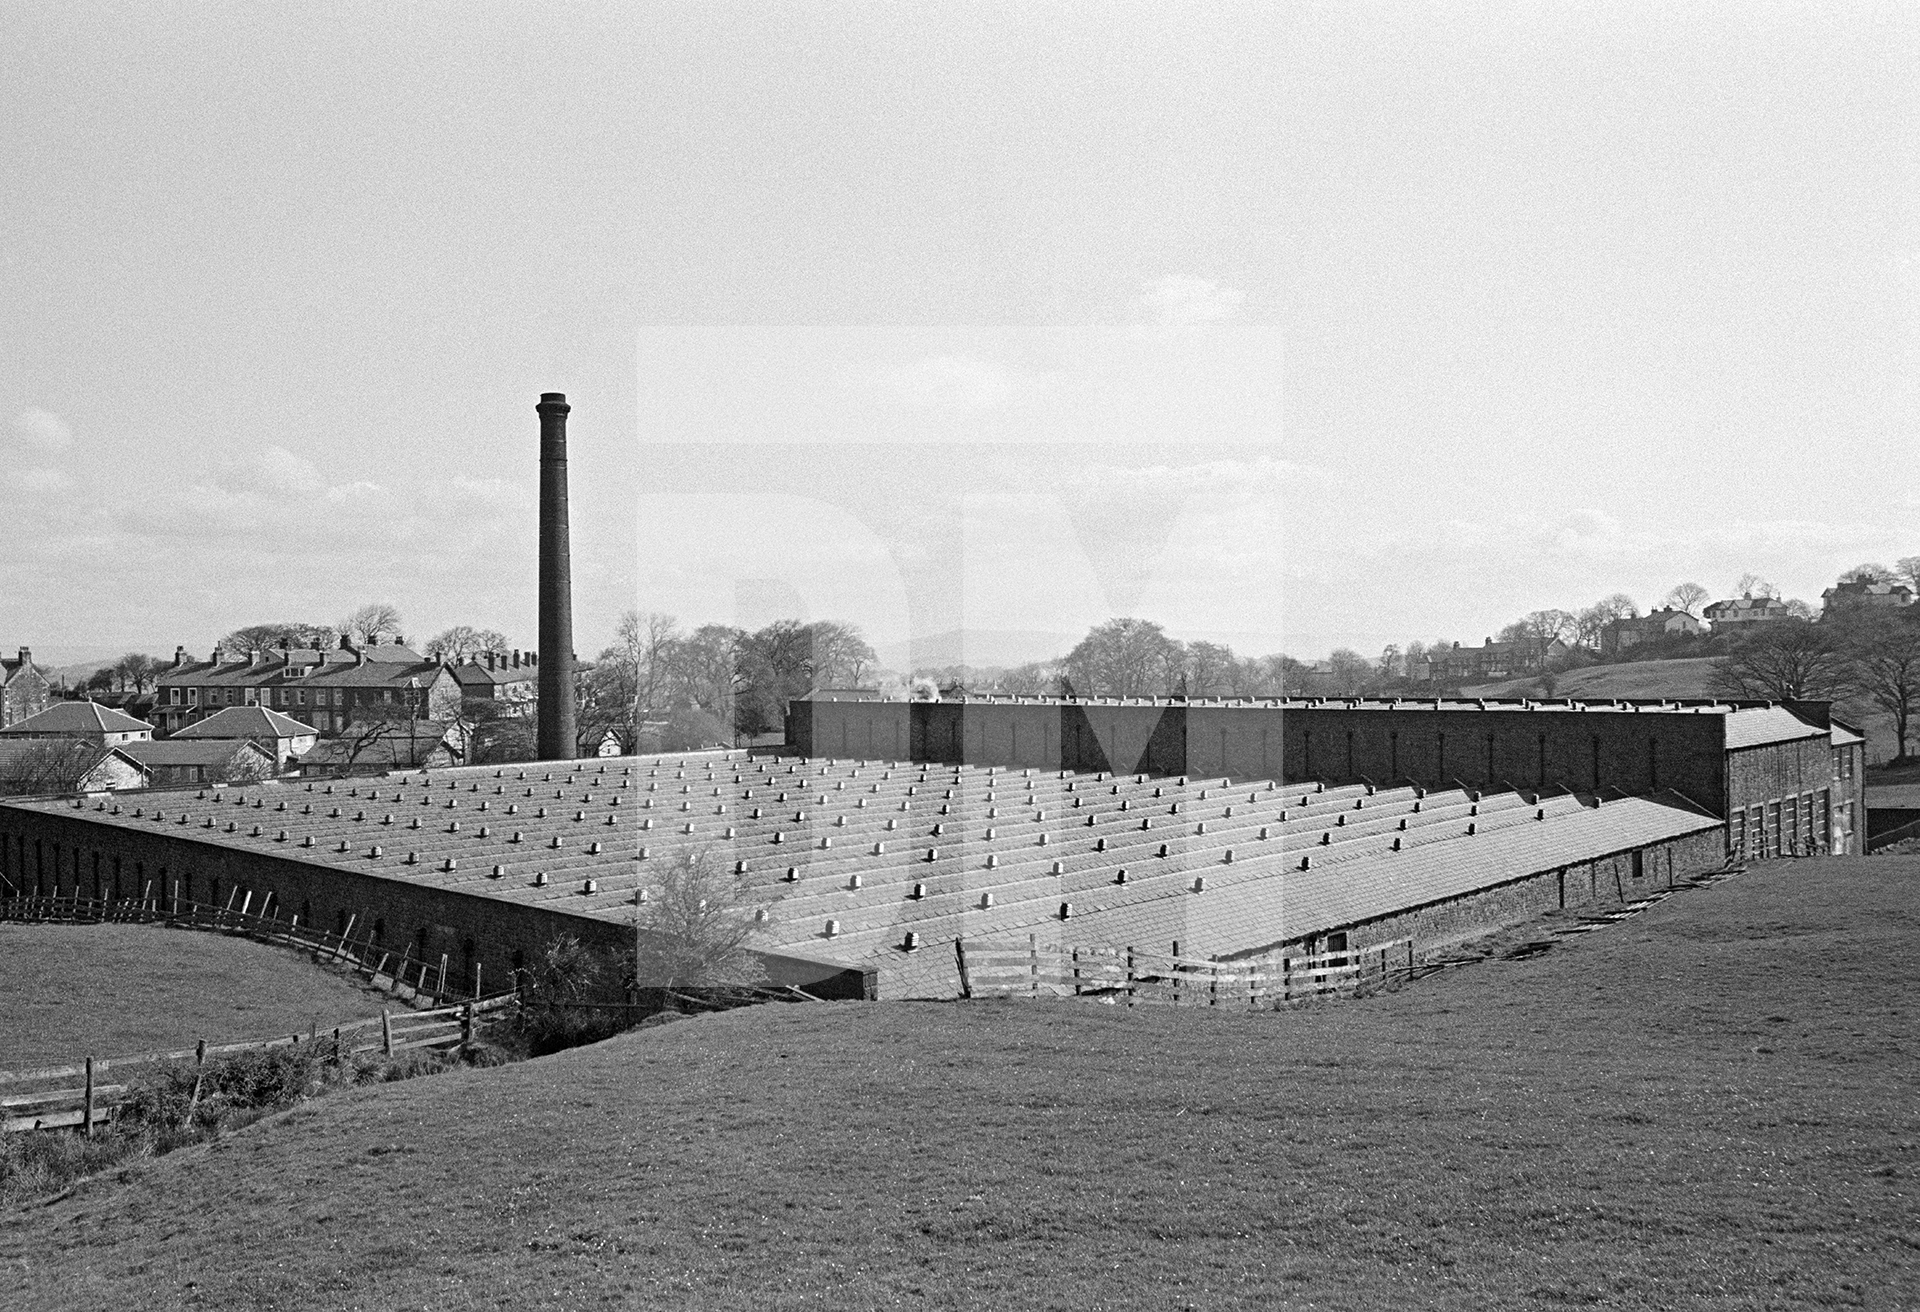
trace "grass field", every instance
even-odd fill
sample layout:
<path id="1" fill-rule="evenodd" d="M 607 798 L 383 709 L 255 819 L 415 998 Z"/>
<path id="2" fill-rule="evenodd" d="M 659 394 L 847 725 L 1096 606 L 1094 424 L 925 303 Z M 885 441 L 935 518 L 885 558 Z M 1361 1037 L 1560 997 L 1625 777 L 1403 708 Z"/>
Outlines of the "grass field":
<path id="1" fill-rule="evenodd" d="M 0 1070 L 69 1063 L 87 1055 L 124 1056 L 189 1047 L 200 1038 L 218 1041 L 269 1037 L 379 1014 L 381 997 L 291 951 L 211 933 L 143 925 L 0 924 Z"/>
<path id="2" fill-rule="evenodd" d="M 1555 697 L 1588 698 L 1705 698 L 1715 695 L 1711 687 L 1711 659 L 1697 658 L 1591 666 L 1561 674 L 1553 691 Z M 1867 761 L 1880 763 L 1893 757 L 1898 749 L 1891 717 L 1863 700 L 1835 707 L 1835 714 L 1862 732 L 1868 741 Z M 1538 695 L 1537 678 L 1528 677 L 1462 689 L 1464 696 L 1517 697 Z"/>
<path id="3" fill-rule="evenodd" d="M 1580 698 L 1647 698 L 1670 697 L 1703 698 L 1712 696 L 1709 685 L 1712 660 L 1701 658 L 1599 665 L 1574 670 L 1558 676 L 1553 696 Z M 1465 696 L 1512 697 L 1537 695 L 1537 677 L 1527 677 L 1462 689 Z"/>
<path id="4" fill-rule="evenodd" d="M 1490 960 L 1369 999 L 1259 1015 L 1057 1002 L 796 1005 L 751 1009 L 677 1023 L 530 1063 L 336 1096 L 82 1188 L 73 1197 L 0 1217 L 0 1305 L 264 1308 L 1214 1308 L 1913 1307 L 1920 1284 L 1920 1088 L 1916 1088 L 1919 858 L 1856 858 L 1767 864 L 1526 960 Z"/>

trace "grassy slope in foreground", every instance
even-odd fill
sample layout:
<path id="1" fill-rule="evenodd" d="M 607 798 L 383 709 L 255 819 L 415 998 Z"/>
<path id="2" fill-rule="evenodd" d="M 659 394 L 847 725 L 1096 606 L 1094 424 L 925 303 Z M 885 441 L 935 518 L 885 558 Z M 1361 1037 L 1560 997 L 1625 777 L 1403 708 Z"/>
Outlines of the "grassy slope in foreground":
<path id="1" fill-rule="evenodd" d="M 379 997 L 287 950 L 203 931 L 175 930 L 156 925 L 0 924 L 0 1070 L 72 1063 L 85 1056 L 127 1056 L 189 1047 L 201 1037 L 213 1042 L 270 1037 L 379 1014 Z"/>
<path id="2" fill-rule="evenodd" d="M 1525 961 L 1490 961 L 1378 998 L 1278 1015 L 1111 1008 L 1090 1003 L 858 1004 L 767 1007 L 674 1024 L 542 1061 L 339 1096 L 0 1222 L 0 1303 L 55 1307 L 665 1307 L 1460 1308 L 1573 1305 L 1774 1308 L 1812 1304 L 1898 1307 L 1920 1286 L 1913 1007 L 1920 976 L 1911 894 L 1920 859 L 1871 857 L 1766 865 Z"/>

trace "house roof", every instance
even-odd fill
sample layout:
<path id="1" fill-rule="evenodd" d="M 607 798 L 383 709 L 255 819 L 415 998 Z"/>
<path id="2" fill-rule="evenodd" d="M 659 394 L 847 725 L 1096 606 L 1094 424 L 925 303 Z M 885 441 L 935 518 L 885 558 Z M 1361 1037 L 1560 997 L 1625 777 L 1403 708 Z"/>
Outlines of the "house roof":
<path id="1" fill-rule="evenodd" d="M 482 662 L 462 662 L 448 667 L 456 681 L 465 686 L 481 685 L 500 686 L 521 683 L 531 684 L 537 680 L 538 667 L 532 664 L 512 665 L 490 669 Z"/>
<path id="2" fill-rule="evenodd" d="M 222 739 L 283 738 L 318 735 L 317 729 L 264 706 L 238 706 L 226 708 L 202 720 L 174 732 L 173 739 Z"/>
<path id="3" fill-rule="evenodd" d="M 1861 733 L 1836 719 L 1832 721 L 1830 732 L 1830 741 L 1836 746 L 1864 744 L 1866 740 Z"/>
<path id="4" fill-rule="evenodd" d="M 1714 602 L 1703 609 L 1709 614 L 1748 610 L 1785 610 L 1785 603 L 1778 598 L 1744 596 L 1740 598 L 1727 599 Z"/>
<path id="5" fill-rule="evenodd" d="M 151 732 L 152 725 L 90 700 L 58 702 L 28 719 L 0 730 L 4 734 L 74 734 Z"/>
<path id="6" fill-rule="evenodd" d="M 1736 709 L 1727 715 L 1726 748 L 1733 749 L 1752 747 L 1801 738 L 1827 738 L 1829 731 L 1802 719 L 1784 707 Z"/>
<path id="7" fill-rule="evenodd" d="M 1912 589 L 1904 583 L 1872 583 L 1864 581 L 1852 581 L 1837 584 L 1823 591 L 1823 598 L 1848 598 L 1874 596 L 1912 595 Z"/>
<path id="8" fill-rule="evenodd" d="M 403 648 L 383 648 L 378 651 L 404 652 L 410 659 L 390 660 L 370 658 L 358 663 L 350 652 L 327 652 L 327 664 L 310 661 L 282 661 L 279 653 L 257 664 L 244 661 L 222 663 L 196 662 L 163 671 L 157 680 L 157 686 L 256 686 L 277 685 L 329 687 L 403 687 L 412 678 L 423 687 L 430 686 L 446 669 L 439 662 L 422 659 Z"/>
<path id="9" fill-rule="evenodd" d="M 250 752 L 269 764 L 273 762 L 273 756 L 251 740 L 230 738 L 185 740 L 177 736 L 171 739 L 142 741 L 125 744 L 121 750 L 132 759 L 149 767 L 195 765 L 214 767 L 227 764 L 236 756 Z"/>

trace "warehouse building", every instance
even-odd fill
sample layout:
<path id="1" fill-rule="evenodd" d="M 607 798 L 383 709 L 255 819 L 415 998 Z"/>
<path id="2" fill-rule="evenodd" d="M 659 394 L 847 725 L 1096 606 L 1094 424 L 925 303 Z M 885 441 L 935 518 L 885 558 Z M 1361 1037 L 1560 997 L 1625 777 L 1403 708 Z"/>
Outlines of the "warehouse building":
<path id="1" fill-rule="evenodd" d="M 1806 709 L 1712 703 L 1585 709 L 1430 703 L 1415 707 L 1292 705 L 1282 738 L 1304 763 L 1309 733 L 1334 745 L 1336 769 L 1315 780 L 848 757 L 773 760 L 721 753 L 408 772 L 378 779 L 300 782 L 165 796 L 47 800 L 0 805 L 0 876 L 18 892 L 187 898 L 221 906 L 236 898 L 383 945 L 499 978 L 563 932 L 615 948 L 631 936 L 637 898 L 680 851 L 703 848 L 739 878 L 756 919 L 755 943 L 775 980 L 831 995 L 952 996 L 959 989 L 954 940 L 1121 947 L 1227 959 L 1298 947 L 1345 948 L 1411 937 L 1422 952 L 1543 910 L 1628 903 L 1725 860 L 1730 847 L 1759 855 L 1848 848 L 1843 818 L 1858 777 L 1858 739 Z M 1077 727 L 1107 751 L 1186 752 L 1225 722 L 1246 750 L 1261 724 L 1225 718 L 1249 708 L 1154 704 L 1086 706 Z M 957 703 L 960 740 L 1006 751 L 1032 726 L 1034 702 Z M 1466 777 L 1529 745 L 1537 763 L 1544 733 L 1549 766 L 1586 766 L 1586 780 Z M 1459 770 L 1451 780 L 1360 775 L 1394 754 Z M 1184 720 L 1190 737 L 1183 749 L 1168 725 Z M 1597 735 L 1601 787 L 1590 787 Z"/>

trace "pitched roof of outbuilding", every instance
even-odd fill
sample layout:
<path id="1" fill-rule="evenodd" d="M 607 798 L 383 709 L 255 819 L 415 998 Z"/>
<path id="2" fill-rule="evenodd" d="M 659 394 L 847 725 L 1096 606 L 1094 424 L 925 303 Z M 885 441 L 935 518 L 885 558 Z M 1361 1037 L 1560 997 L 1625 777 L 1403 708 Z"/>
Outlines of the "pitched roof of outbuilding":
<path id="1" fill-rule="evenodd" d="M 153 726 L 114 709 L 88 701 L 59 701 L 40 713 L 0 731 L 9 734 L 73 734 L 150 732 Z"/>
<path id="2" fill-rule="evenodd" d="M 1829 730 L 1807 722 L 1783 706 L 1734 710 L 1727 714 L 1725 746 L 1729 749 L 1747 748 L 1802 738 L 1826 738 Z"/>
<path id="3" fill-rule="evenodd" d="M 210 767 L 224 765 L 238 755 L 251 752 L 271 761 L 273 756 L 249 739 L 222 738 L 184 741 L 177 736 L 171 739 L 138 741 L 122 745 L 121 750 L 132 759 L 148 767 L 161 766 L 200 765 Z"/>
<path id="4" fill-rule="evenodd" d="M 317 735 L 318 730 L 271 709 L 260 706 L 238 706 L 224 709 L 205 719 L 174 732 L 173 738 L 222 739 L 281 738 Z"/>

